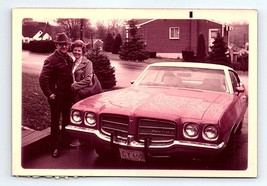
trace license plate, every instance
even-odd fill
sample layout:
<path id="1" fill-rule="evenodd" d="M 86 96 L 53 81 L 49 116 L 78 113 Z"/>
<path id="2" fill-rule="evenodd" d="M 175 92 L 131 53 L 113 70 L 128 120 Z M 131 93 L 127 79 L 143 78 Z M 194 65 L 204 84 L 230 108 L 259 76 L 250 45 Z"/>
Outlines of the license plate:
<path id="1" fill-rule="evenodd" d="M 136 150 L 122 149 L 120 147 L 119 151 L 120 153 L 120 157 L 123 159 L 134 161 L 146 162 L 145 161 L 145 156 L 144 152 Z"/>

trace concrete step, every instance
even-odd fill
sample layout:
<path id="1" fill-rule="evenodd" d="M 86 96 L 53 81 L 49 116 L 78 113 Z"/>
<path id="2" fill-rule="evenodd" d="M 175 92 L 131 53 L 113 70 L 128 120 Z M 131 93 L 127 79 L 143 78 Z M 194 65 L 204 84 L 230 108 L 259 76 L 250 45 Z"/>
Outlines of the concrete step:
<path id="1" fill-rule="evenodd" d="M 47 151 L 47 149 L 49 145 L 50 131 L 50 127 L 41 131 L 36 131 L 32 129 L 26 127 L 22 127 L 22 165 L 23 163 L 23 162 L 28 160 L 32 157 L 44 151 Z"/>

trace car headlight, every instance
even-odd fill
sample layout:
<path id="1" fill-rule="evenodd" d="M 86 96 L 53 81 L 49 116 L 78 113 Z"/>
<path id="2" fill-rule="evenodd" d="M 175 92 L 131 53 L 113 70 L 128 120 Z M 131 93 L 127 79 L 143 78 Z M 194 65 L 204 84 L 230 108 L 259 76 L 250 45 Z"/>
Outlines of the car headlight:
<path id="1" fill-rule="evenodd" d="M 218 128 L 216 126 L 212 125 L 208 125 L 204 127 L 203 130 L 203 134 L 202 134 L 204 139 L 210 141 L 214 141 L 218 139 L 219 133 Z"/>
<path id="2" fill-rule="evenodd" d="M 186 123 L 184 126 L 184 128 L 183 133 L 186 138 L 195 139 L 198 137 L 199 132 L 199 128 L 197 124 L 195 123 Z"/>
<path id="3" fill-rule="evenodd" d="M 77 110 L 73 110 L 71 113 L 71 122 L 75 124 L 80 124 L 82 121 L 82 113 L 81 112 Z"/>
<path id="4" fill-rule="evenodd" d="M 87 112 L 85 115 L 85 124 L 88 126 L 95 126 L 96 124 L 96 115 L 95 114 L 91 112 Z"/>

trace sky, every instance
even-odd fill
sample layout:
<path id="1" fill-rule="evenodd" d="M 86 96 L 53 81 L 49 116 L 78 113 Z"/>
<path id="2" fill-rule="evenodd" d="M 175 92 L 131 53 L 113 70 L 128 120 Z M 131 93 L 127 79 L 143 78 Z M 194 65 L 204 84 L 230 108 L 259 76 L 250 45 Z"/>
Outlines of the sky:
<path id="1" fill-rule="evenodd" d="M 96 22 L 100 21 L 107 25 L 110 20 L 114 19 L 121 20 L 120 24 L 123 24 L 123 19 L 130 19 L 134 18 L 139 19 L 156 18 L 185 19 L 189 19 L 189 12 L 192 11 L 193 13 L 193 18 L 200 19 L 206 19 L 211 20 L 222 23 L 229 24 L 233 22 L 247 23 L 250 18 L 250 15 L 253 10 L 235 10 L 231 9 L 227 10 L 215 10 L 201 9 L 199 10 L 191 9 L 185 10 L 187 9 L 150 9 L 150 11 L 146 11 L 149 9 L 60 9 L 60 13 L 48 14 L 46 13 L 50 10 L 46 9 L 38 10 L 38 14 L 35 10 L 30 10 L 29 13 L 26 10 L 24 13 L 26 17 L 29 14 L 34 20 L 41 21 L 45 21 L 43 22 L 49 21 L 50 24 L 53 24 L 55 19 L 60 17 L 65 18 L 85 18 L 90 19 L 92 26 L 96 24 Z M 69 11 L 75 12 L 70 15 Z M 58 12 L 58 8 L 57 10 L 52 12 Z"/>

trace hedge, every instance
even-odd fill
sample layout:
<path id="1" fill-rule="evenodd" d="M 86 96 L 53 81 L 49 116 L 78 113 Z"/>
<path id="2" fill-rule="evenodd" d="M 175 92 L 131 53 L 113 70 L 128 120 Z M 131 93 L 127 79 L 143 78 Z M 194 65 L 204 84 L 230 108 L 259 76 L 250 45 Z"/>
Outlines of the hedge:
<path id="1" fill-rule="evenodd" d="M 33 40 L 35 41 L 30 41 L 29 45 L 29 49 L 31 52 L 42 53 L 50 53 L 54 51 L 55 49 L 55 45 L 54 41 L 50 40 L 43 40 L 39 41 Z"/>

